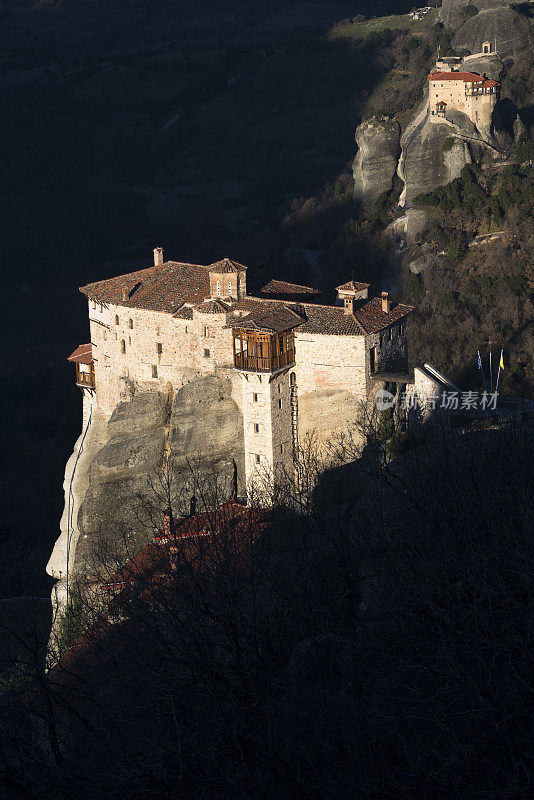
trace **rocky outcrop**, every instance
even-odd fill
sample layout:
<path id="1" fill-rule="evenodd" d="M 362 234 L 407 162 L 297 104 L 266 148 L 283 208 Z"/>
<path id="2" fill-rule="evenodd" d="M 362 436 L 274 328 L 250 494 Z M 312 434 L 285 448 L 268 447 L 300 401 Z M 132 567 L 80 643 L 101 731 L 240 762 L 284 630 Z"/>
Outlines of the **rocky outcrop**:
<path id="1" fill-rule="evenodd" d="M 452 45 L 456 51 L 466 50 L 472 53 L 480 53 L 482 49 L 482 43 L 489 40 L 503 59 L 518 56 L 528 48 L 531 40 L 531 31 L 529 22 L 525 17 L 507 6 L 501 5 L 499 7 L 481 11 L 475 16 L 469 19 L 462 25 L 453 38 Z"/>
<path id="2" fill-rule="evenodd" d="M 518 112 L 515 120 L 513 124 L 513 128 L 514 140 L 517 143 L 522 143 L 528 141 L 528 131 Z"/>
<path id="3" fill-rule="evenodd" d="M 503 68 L 503 61 L 499 53 L 492 53 L 490 54 L 477 54 L 469 56 L 463 59 L 462 65 L 462 69 L 480 74 L 485 75 L 495 80 L 500 81 Z"/>
<path id="4" fill-rule="evenodd" d="M 355 136 L 358 147 L 358 151 L 353 163 L 354 187 L 354 196 L 355 200 L 365 204 L 374 203 L 382 193 L 391 190 L 400 153 L 400 127 L 397 121 L 388 117 L 374 117 L 365 121 L 356 129 Z"/>
<path id="5" fill-rule="evenodd" d="M 417 195 L 429 192 L 439 186 L 444 185 L 460 175 L 461 171 L 466 164 L 471 163 L 471 157 L 468 145 L 462 139 L 456 138 L 450 150 L 443 152 L 443 143 L 453 132 L 453 128 L 445 123 L 436 123 L 427 118 L 408 141 L 403 156 L 403 171 L 406 189 L 405 196 L 405 203 L 408 207 Z"/>
<path id="6" fill-rule="evenodd" d="M 55 590 L 57 606 L 61 609 L 65 602 L 67 568 L 71 587 L 80 575 L 85 579 L 112 572 L 121 561 L 135 553 L 152 537 L 154 531 L 150 516 L 145 512 L 150 502 L 156 507 L 162 505 L 149 485 L 149 479 L 156 486 L 164 473 L 172 477 L 172 491 L 178 513 L 188 511 L 190 498 L 194 492 L 203 503 L 217 487 L 216 503 L 225 500 L 234 492 L 236 479 L 238 492 L 243 492 L 244 474 L 244 445 L 242 416 L 232 396 L 232 382 L 226 370 L 220 373 L 197 379 L 181 388 L 177 393 L 145 392 L 136 393 L 130 402 L 120 402 L 109 419 L 95 405 L 90 419 L 67 465 L 65 476 L 65 509 L 61 523 L 61 533 L 47 567 L 48 573 L 59 580 Z M 153 524 L 162 524 L 156 513 Z"/>
<path id="7" fill-rule="evenodd" d="M 514 0 L 498 0 L 442 0 L 442 4 L 440 12 L 441 21 L 447 30 L 455 30 L 466 21 L 469 17 L 468 7 L 481 11 L 497 7 L 502 7 L 513 3 Z"/>

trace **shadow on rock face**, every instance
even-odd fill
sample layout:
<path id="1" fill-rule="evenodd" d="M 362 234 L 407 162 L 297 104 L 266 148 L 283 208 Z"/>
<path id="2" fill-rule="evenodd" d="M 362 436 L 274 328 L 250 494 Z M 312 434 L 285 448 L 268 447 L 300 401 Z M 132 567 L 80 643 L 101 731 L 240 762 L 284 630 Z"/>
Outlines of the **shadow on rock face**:
<path id="1" fill-rule="evenodd" d="M 150 478 L 157 482 L 165 462 L 172 468 L 174 497 L 189 498 L 193 490 L 209 503 L 210 488 L 217 484 L 217 502 L 227 501 L 234 488 L 236 464 L 239 492 L 244 491 L 244 449 L 242 416 L 231 394 L 232 386 L 230 378 L 222 373 L 195 380 L 178 391 L 172 400 L 166 393 L 150 392 L 136 394 L 131 401 L 118 405 L 107 424 L 107 440 L 91 462 L 89 487 L 82 502 L 78 522 L 80 533 L 76 554 L 76 569 L 84 567 L 90 572 L 96 569 L 95 563 L 108 564 L 133 554 L 152 538 L 154 531 L 145 511 L 148 503 L 158 504 L 149 484 Z"/>

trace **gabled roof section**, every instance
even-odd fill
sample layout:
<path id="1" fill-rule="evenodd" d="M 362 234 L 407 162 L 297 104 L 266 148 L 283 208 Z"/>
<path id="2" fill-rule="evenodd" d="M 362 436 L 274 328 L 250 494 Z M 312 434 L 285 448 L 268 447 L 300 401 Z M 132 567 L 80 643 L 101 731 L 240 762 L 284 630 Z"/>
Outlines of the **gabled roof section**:
<path id="1" fill-rule="evenodd" d="M 185 303 L 200 303 L 210 295 L 209 269 L 205 266 L 169 261 L 161 265 L 154 266 L 125 275 L 115 277 L 93 283 L 80 287 L 80 291 L 88 297 L 104 303 L 111 303 L 128 307 L 173 313 Z"/>
<path id="2" fill-rule="evenodd" d="M 310 333 L 328 335 L 357 336 L 365 335 L 365 331 L 357 319 L 353 314 L 347 314 L 343 308 L 339 306 L 313 305 L 304 304 L 307 319 L 298 330 L 304 333 Z"/>
<path id="3" fill-rule="evenodd" d="M 303 317 L 283 304 L 284 303 L 276 304 L 278 303 L 268 304 L 258 303 L 258 307 L 247 315 L 232 321 L 230 324 L 232 328 L 237 329 L 279 333 L 284 331 L 293 329 L 303 323 Z"/>
<path id="4" fill-rule="evenodd" d="M 210 271 L 208 272 L 225 273 L 235 273 L 240 272 L 246 270 L 245 266 L 226 257 L 226 258 L 211 264 L 206 268 Z"/>
<path id="5" fill-rule="evenodd" d="M 386 328 L 393 323 L 398 321 L 405 317 L 414 310 L 414 307 L 391 301 L 389 313 L 382 311 L 382 301 L 381 297 L 375 297 L 365 302 L 354 310 L 354 315 L 366 333 L 371 334 Z"/>
<path id="6" fill-rule="evenodd" d="M 74 352 L 69 356 L 67 360 L 71 362 L 89 364 L 93 364 L 92 349 L 92 343 L 87 343 L 78 346 Z"/>

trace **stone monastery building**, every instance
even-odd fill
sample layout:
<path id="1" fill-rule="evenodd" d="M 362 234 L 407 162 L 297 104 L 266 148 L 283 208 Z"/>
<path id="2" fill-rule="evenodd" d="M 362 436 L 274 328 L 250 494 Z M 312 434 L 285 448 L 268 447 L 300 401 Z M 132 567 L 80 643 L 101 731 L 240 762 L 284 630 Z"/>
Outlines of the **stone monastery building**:
<path id="1" fill-rule="evenodd" d="M 436 122 L 443 121 L 449 111 L 460 111 L 467 115 L 473 123 L 481 132 L 490 133 L 493 111 L 499 96 L 499 84 L 494 80 L 472 72 L 464 72 L 453 69 L 449 71 L 438 70 L 428 75 L 429 89 L 430 119 Z"/>
<path id="2" fill-rule="evenodd" d="M 77 385 L 83 390 L 85 418 L 94 403 L 107 415 L 136 391 L 175 393 L 187 384 L 215 373 L 231 378 L 232 396 L 243 420 L 246 485 L 259 471 L 288 466 L 300 437 L 313 430 L 319 438 L 328 439 L 334 430 L 345 428 L 354 418 L 361 401 L 367 399 L 386 372 L 407 373 L 406 319 L 412 308 L 392 301 L 384 291 L 380 297 L 368 298 L 368 284 L 351 281 L 337 288 L 336 305 L 321 304 L 317 290 L 277 280 L 263 281 L 258 271 L 247 280 L 247 267 L 227 258 L 207 266 L 163 260 L 162 248 L 154 249 L 154 266 L 80 287 L 88 299 L 91 342 L 78 347 L 69 359 L 76 364 Z"/>

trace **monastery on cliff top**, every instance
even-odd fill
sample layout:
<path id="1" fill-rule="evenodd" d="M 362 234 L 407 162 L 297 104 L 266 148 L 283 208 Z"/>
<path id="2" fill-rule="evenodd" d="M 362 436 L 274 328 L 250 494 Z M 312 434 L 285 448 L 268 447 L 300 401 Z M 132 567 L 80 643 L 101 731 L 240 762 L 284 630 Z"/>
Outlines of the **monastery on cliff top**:
<path id="1" fill-rule="evenodd" d="M 222 371 L 231 378 L 232 396 L 242 415 L 247 487 L 257 472 L 289 466 L 300 436 L 316 429 L 327 440 L 333 430 L 346 428 L 355 417 L 358 407 L 385 378 L 406 382 L 408 362 L 406 320 L 413 308 L 391 300 L 385 291 L 378 297 L 368 298 L 369 285 L 352 281 L 338 287 L 336 305 L 321 304 L 316 289 L 276 280 L 265 281 L 256 273 L 254 294 L 248 292 L 246 267 L 227 258 L 207 266 L 163 260 L 163 249 L 154 249 L 154 266 L 80 287 L 88 299 L 91 342 L 80 346 L 68 359 L 76 364 L 76 380 L 84 395 L 84 418 L 94 402 L 109 416 L 120 402 L 130 399 L 135 391 L 176 392 L 190 381 Z"/>

